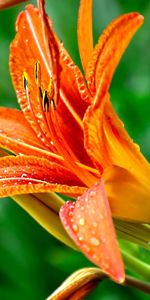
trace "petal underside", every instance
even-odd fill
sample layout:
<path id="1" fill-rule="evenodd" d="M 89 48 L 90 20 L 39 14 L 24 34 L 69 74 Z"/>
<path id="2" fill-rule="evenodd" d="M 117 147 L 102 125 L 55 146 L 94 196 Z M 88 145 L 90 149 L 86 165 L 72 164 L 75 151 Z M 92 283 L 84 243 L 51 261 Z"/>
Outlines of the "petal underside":
<path id="1" fill-rule="evenodd" d="M 109 95 L 110 94 L 106 94 L 99 105 L 100 106 L 91 105 L 88 109 L 85 115 L 84 122 L 85 146 L 90 156 L 97 167 L 101 165 L 105 168 L 108 166 L 114 165 L 128 169 L 133 171 L 140 175 L 142 179 L 149 174 L 150 168 L 148 163 L 140 151 L 139 147 L 132 140 L 125 129 L 123 124 L 115 112 L 110 102 Z"/>
<path id="2" fill-rule="evenodd" d="M 120 283 L 124 281 L 124 270 L 122 261 L 118 246 L 114 228 L 107 198 L 105 193 L 104 186 L 102 181 L 99 183 L 95 184 L 92 188 L 86 191 L 82 196 L 78 198 L 76 202 L 68 202 L 61 208 L 60 212 L 60 216 L 63 224 L 66 230 L 70 236 L 79 247 L 82 251 L 90 260 L 101 268 L 114 280 Z"/>
<path id="3" fill-rule="evenodd" d="M 111 210 L 113 216 L 119 219 L 128 221 L 133 222 L 146 223 L 150 223 L 150 187 L 149 183 L 150 171 L 149 172 L 149 176 L 142 178 L 142 168 L 141 170 L 141 174 L 136 174 L 133 169 L 132 171 L 115 166 L 106 169 L 103 175 L 104 183 L 105 181 L 105 186 Z"/>
<path id="4" fill-rule="evenodd" d="M 84 71 L 86 71 L 86 68 L 89 61 L 90 60 L 93 48 L 93 41 L 92 22 L 92 0 L 80 0 L 80 4 L 78 18 L 78 32 L 77 30 L 78 36 L 78 43 L 80 56 L 82 64 Z"/>
<path id="5" fill-rule="evenodd" d="M 0 159 L 0 197 L 12 196 L 19 194 L 35 193 L 46 192 L 56 192 L 65 194 L 74 197 L 81 194 L 85 189 L 82 185 L 78 178 L 69 171 L 56 163 L 52 163 L 45 159 L 32 156 L 25 156 L 21 155 L 19 156 L 8 156 Z"/>
<path id="6" fill-rule="evenodd" d="M 88 65 L 86 75 L 87 83 L 92 94 L 98 93 L 98 99 L 97 96 L 94 100 L 94 103 L 101 100 L 101 98 L 109 88 L 113 75 L 118 64 L 124 52 L 133 36 L 142 24 L 144 19 L 141 15 L 135 12 L 136 13 L 130 13 L 123 15 L 112 21 L 104 31 L 100 37 L 98 43 L 94 49 L 91 60 Z"/>

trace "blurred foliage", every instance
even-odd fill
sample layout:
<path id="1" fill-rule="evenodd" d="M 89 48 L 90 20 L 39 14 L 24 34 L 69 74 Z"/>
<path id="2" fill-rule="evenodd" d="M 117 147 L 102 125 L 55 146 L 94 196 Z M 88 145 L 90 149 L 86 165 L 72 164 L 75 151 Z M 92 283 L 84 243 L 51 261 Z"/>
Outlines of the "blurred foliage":
<path id="1" fill-rule="evenodd" d="M 2 199 L 0 205 L 0 299 L 5 300 L 11 299 L 14 300 L 42 300 L 47 296 L 73 271 L 79 268 L 92 265 L 79 253 L 77 253 L 66 247 L 52 237 L 46 232 L 20 208 L 10 199 Z M 111 94 L 112 100 L 117 111 L 132 137 L 140 146 L 146 157 L 149 157 L 150 139 L 150 126 L 149 122 L 150 108 L 149 102 L 150 94 L 150 58 L 149 54 L 150 40 L 150 0 L 144 0 L 135 1 L 125 0 L 94 0 L 94 18 L 93 22 L 94 28 L 94 37 L 96 41 L 100 33 L 111 20 L 120 14 L 132 11 L 139 11 L 144 15 L 145 19 L 144 25 L 136 35 L 121 61 L 113 80 L 111 88 Z M 47 0 L 47 10 L 52 19 L 55 30 L 76 63 L 81 66 L 77 46 L 76 25 L 79 0 L 67 0 Z M 14 23 L 17 15 L 24 5 L 0 12 L 0 92 L 0 105 L 18 107 L 14 91 L 11 82 L 8 65 L 9 45 L 15 34 Z M 103 300 L 149 299 L 149 297 L 130 288 L 121 287 L 108 280 L 99 285 L 99 287 L 86 299 Z M 147 255 L 144 250 L 140 250 L 140 255 L 144 257 L 144 260 L 149 261 Z"/>

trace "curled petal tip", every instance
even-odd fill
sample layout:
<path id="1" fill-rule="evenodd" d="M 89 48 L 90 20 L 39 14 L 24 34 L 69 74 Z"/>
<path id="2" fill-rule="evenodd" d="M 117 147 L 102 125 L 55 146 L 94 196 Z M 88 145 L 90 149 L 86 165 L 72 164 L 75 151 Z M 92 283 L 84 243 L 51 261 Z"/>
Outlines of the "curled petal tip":
<path id="1" fill-rule="evenodd" d="M 137 17 L 140 23 L 143 24 L 144 20 L 144 16 L 138 13 L 137 12 Z"/>

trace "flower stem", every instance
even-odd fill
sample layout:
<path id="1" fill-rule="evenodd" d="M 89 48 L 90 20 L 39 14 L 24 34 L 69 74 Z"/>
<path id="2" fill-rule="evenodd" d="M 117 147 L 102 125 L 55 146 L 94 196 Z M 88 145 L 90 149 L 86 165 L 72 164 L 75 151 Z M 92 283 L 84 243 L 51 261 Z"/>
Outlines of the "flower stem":
<path id="1" fill-rule="evenodd" d="M 144 262 L 140 260 L 132 255 L 123 250 L 122 249 L 122 253 L 125 264 L 129 270 L 135 273 L 141 277 L 145 280 L 146 280 L 150 281 L 150 266 Z"/>
<path id="2" fill-rule="evenodd" d="M 146 282 L 143 282 L 130 276 L 126 276 L 126 278 L 125 285 L 128 286 L 135 288 L 136 288 L 141 291 L 146 292 L 144 293 L 150 294 L 150 284 Z"/>

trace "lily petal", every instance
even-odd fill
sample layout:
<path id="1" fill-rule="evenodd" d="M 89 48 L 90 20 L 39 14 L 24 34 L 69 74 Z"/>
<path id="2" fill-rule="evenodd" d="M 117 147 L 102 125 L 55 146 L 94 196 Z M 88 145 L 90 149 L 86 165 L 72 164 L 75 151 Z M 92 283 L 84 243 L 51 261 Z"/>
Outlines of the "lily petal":
<path id="1" fill-rule="evenodd" d="M 140 14 L 136 13 L 129 13 L 124 15 L 123 15 L 116 19 L 105 29 L 98 42 L 93 52 L 91 61 L 89 62 L 86 75 L 88 85 L 91 92 L 95 94 L 97 88 L 101 100 L 101 98 L 109 88 L 114 72 L 121 58 L 131 39 L 135 33 L 142 24 L 144 19 Z M 99 93 L 99 90 L 101 90 L 101 93 Z"/>
<path id="2" fill-rule="evenodd" d="M 0 107 L 0 145 L 15 153 L 20 152 L 28 154 L 29 153 L 31 154 L 30 146 L 38 147 L 39 148 L 44 149 L 43 145 L 37 137 L 32 129 L 29 125 L 24 116 L 22 112 L 16 109 L 7 108 L 3 107 Z M 14 149 L 13 140 L 16 145 L 18 141 L 18 150 Z"/>
<path id="3" fill-rule="evenodd" d="M 83 67 L 84 71 L 86 71 L 87 64 L 89 61 L 90 60 L 93 48 L 93 42 L 92 23 L 92 0 L 80 0 L 79 14 L 78 17 L 78 32 L 77 30 L 78 36 L 78 41 L 79 51 Z M 86 52 L 86 56 L 85 54 Z"/>
<path id="4" fill-rule="evenodd" d="M 17 95 L 18 100 L 22 110 L 26 118 L 37 135 L 40 138 L 41 142 L 49 148 L 52 149 L 55 147 L 50 142 L 51 138 L 47 121 L 43 110 L 42 99 L 42 95 L 46 89 L 47 90 L 50 83 L 50 79 L 52 76 L 52 68 L 50 63 L 51 61 L 49 57 L 50 53 L 49 49 L 46 42 L 43 37 L 43 34 L 41 20 L 38 10 L 31 5 L 28 5 L 26 11 L 20 14 L 17 20 L 16 27 L 17 33 L 15 38 L 11 45 L 10 50 L 10 68 L 13 82 Z"/>
<path id="5" fill-rule="evenodd" d="M 147 176 L 150 170 L 148 163 L 140 151 L 138 145 L 134 144 L 124 127 L 123 123 L 122 123 L 113 109 L 109 99 L 109 94 L 106 94 L 101 100 L 98 106 L 92 105 L 88 108 L 84 118 L 84 125 L 85 143 L 88 153 L 93 160 L 97 167 L 101 164 L 104 168 L 110 165 L 116 165 L 130 170 L 132 169 L 142 175 L 139 176 Z M 143 171 L 143 175 L 142 174 L 141 170 Z"/>
<path id="6" fill-rule="evenodd" d="M 124 272 L 123 265 L 120 253 L 118 247 L 117 241 L 114 228 L 112 221 L 111 214 L 104 188 L 103 182 L 101 179 L 100 183 L 95 184 L 92 188 L 87 191 L 80 197 L 74 203 L 68 202 L 61 208 L 60 212 L 60 216 L 63 224 L 65 228 L 68 233 L 86 256 L 93 262 L 101 268 L 115 281 L 120 283 L 124 281 Z"/>
<path id="7" fill-rule="evenodd" d="M 55 163 L 52 163 L 45 159 L 41 159 L 37 157 L 31 156 L 8 156 L 0 159 L 0 197 L 12 196 L 19 194 L 35 193 L 44 192 L 57 192 L 71 195 L 74 197 L 81 194 L 85 189 L 80 182 L 76 176 L 66 169 Z"/>
<path id="8" fill-rule="evenodd" d="M 56 54 L 60 56 L 60 59 L 57 66 L 60 74 L 60 98 L 57 104 L 56 99 L 56 92 L 53 96 L 56 103 L 55 116 L 54 120 L 50 120 L 52 117 L 49 112 L 44 111 L 42 94 L 46 91 L 48 92 L 50 84 L 50 78 L 52 78 L 55 87 L 55 79 L 56 75 L 52 70 L 49 56 L 50 54 L 49 43 L 56 44 L 56 38 L 52 35 L 51 24 L 50 20 L 41 16 L 37 9 L 30 5 L 26 7 L 26 11 L 21 13 L 16 23 L 17 34 L 10 48 L 10 68 L 14 86 L 17 93 L 18 100 L 25 117 L 28 121 L 43 145 L 52 152 L 62 155 L 60 152 L 60 146 L 58 145 L 59 133 L 60 131 L 62 134 L 64 148 L 69 148 L 74 154 L 76 156 L 71 158 L 91 166 L 92 166 L 92 162 L 88 156 L 84 148 L 83 133 L 83 126 L 82 119 L 87 107 L 87 103 L 82 102 L 76 81 L 80 74 L 75 75 L 78 68 L 74 65 L 69 56 L 61 44 L 58 42 Z M 46 21 L 48 21 L 50 32 L 43 32 L 43 28 Z M 52 132 L 52 125 L 55 127 L 57 123 L 57 129 Z M 52 40 L 48 41 L 51 36 Z M 77 139 L 73 139 L 75 135 Z M 51 99 L 47 99 L 50 101 L 51 106 Z M 43 39 L 45 35 L 47 38 Z"/>
<path id="9" fill-rule="evenodd" d="M 123 219 L 128 221 L 135 222 L 146 223 L 150 223 L 150 201 L 149 194 L 150 196 L 149 176 L 143 180 L 142 175 L 142 168 L 141 171 L 141 176 L 135 172 L 131 171 L 115 166 L 105 169 L 103 176 L 105 184 L 107 194 L 113 216 L 123 220 Z"/>
<path id="10" fill-rule="evenodd" d="M 31 153 L 35 156 L 41 157 L 58 162 L 59 164 L 63 164 L 63 157 L 60 156 L 55 153 L 49 151 L 42 143 L 40 139 L 38 139 L 36 135 L 25 118 L 22 112 L 18 110 L 9 108 L 0 107 L 0 146 L 3 148 L 8 150 L 13 153 L 18 154 L 31 155 Z"/>

